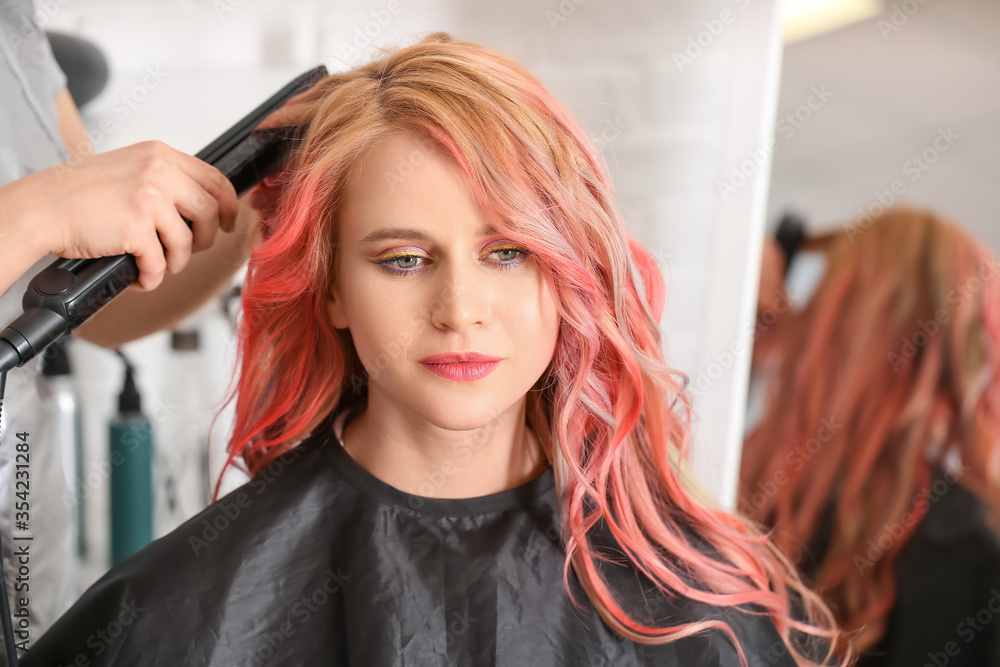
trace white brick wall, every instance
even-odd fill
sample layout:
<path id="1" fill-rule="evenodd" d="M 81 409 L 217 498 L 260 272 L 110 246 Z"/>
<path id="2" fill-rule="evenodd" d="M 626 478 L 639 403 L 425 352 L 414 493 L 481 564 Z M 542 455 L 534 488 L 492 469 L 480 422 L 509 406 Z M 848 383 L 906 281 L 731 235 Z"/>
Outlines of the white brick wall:
<path id="1" fill-rule="evenodd" d="M 104 47 L 114 70 L 110 88 L 85 111 L 89 127 L 111 114 L 111 103 L 138 83 L 147 67 L 160 67 L 170 74 L 107 136 L 98 139 L 101 151 L 149 138 L 161 138 L 180 149 L 195 152 L 294 75 L 321 61 L 336 70 L 364 60 L 361 53 L 347 48 L 367 26 L 376 46 L 408 43 L 435 29 L 490 45 L 520 59 L 576 114 L 594 136 L 608 130 L 602 143 L 630 230 L 654 251 L 667 275 L 670 292 L 664 324 L 669 360 L 694 379 L 713 370 L 713 356 L 736 344 L 747 350 L 750 341 L 740 330 L 752 317 L 769 158 L 751 181 L 723 200 L 716 187 L 750 151 L 765 144 L 773 114 L 780 45 L 774 0 L 632 0 L 628 2 L 565 0 L 493 2 L 455 0 L 333 3 L 238 0 L 184 2 L 56 0 L 47 26 L 86 35 Z M 696 470 L 711 493 L 727 506 L 733 503 L 748 359 L 741 353 L 698 395 L 698 439 L 693 453 Z M 91 460 L 107 452 L 105 425 L 120 383 L 119 367 L 109 354 L 86 345 L 77 355 L 87 398 L 85 426 Z M 127 348 L 142 360 L 142 381 L 149 402 L 163 389 L 167 338 L 159 334 Z M 229 379 L 230 344 L 218 317 L 208 313 L 202 318 L 214 335 L 213 376 Z M 102 556 L 107 550 L 98 527 L 106 509 L 95 501 L 90 518 L 93 553 Z M 674 60 L 697 39 L 708 45 L 687 65 Z M 215 432 L 221 442 L 225 423 Z M 384 28 L 376 20 L 391 16 Z"/>

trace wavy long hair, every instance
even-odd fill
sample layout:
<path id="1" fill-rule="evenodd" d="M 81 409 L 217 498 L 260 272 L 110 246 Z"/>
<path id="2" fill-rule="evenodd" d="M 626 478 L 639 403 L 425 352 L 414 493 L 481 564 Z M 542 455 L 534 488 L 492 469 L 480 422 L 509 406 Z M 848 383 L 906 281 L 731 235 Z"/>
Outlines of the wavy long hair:
<path id="1" fill-rule="evenodd" d="M 859 651 L 872 647 L 883 635 L 896 595 L 893 573 L 901 551 L 926 516 L 934 486 L 958 481 L 996 510 L 1000 505 L 1000 279 L 994 255 L 954 224 L 929 212 L 900 206 L 874 219 L 860 220 L 827 239 L 827 270 L 808 305 L 800 312 L 783 315 L 769 347 L 777 372 L 768 392 L 764 416 L 744 444 L 740 509 L 774 529 L 776 544 L 796 560 L 815 563 L 815 583 Z"/>
<path id="2" fill-rule="evenodd" d="M 664 364 L 658 323 L 664 302 L 664 282 L 651 255 L 627 236 L 613 200 L 607 172 L 584 131 L 531 74 L 517 63 L 490 49 L 437 34 L 359 68 L 330 76 L 295 100 L 272 124 L 303 128 L 303 139 L 289 166 L 269 185 L 278 191 L 278 202 L 265 225 L 265 240 L 252 255 L 245 287 L 235 422 L 228 463 L 239 457 L 252 474 L 289 449 L 329 413 L 363 404 L 365 372 L 349 339 L 329 323 L 325 304 L 335 272 L 338 207 L 352 163 L 392 132 L 411 131 L 436 143 L 456 161 L 479 205 L 505 237 L 529 249 L 556 296 L 562 324 L 553 361 L 528 398 L 527 417 L 555 471 L 565 552 L 564 583 L 569 590 L 571 567 L 604 620 L 621 635 L 643 643 L 665 643 L 716 628 L 729 635 L 746 665 L 746 657 L 730 625 L 716 619 L 668 627 L 650 627 L 628 615 L 598 571 L 598 561 L 608 560 L 588 543 L 588 532 L 602 519 L 633 565 L 669 594 L 727 607 L 745 605 L 770 615 L 799 664 L 813 665 L 803 646 L 832 645 L 838 636 L 820 598 L 802 586 L 794 570 L 763 537 L 735 517 L 701 503 L 677 471 L 690 439 L 691 404 L 682 378 Z M 689 528 L 704 544 L 696 547 L 681 526 Z"/>

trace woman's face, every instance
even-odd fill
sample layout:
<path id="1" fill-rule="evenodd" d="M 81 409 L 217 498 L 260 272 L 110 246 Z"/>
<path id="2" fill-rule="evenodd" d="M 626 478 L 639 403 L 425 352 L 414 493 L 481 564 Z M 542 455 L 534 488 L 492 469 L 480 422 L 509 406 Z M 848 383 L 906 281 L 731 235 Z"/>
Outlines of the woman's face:
<path id="1" fill-rule="evenodd" d="M 387 405 L 409 419 L 419 418 L 445 429 L 464 430 L 480 427 L 520 404 L 553 358 L 560 322 L 553 295 L 531 256 L 494 231 L 473 197 L 456 162 L 434 144 L 412 133 L 395 133 L 363 156 L 352 169 L 338 219 L 337 275 L 327 310 L 335 328 L 348 328 L 369 378 L 369 404 Z"/>

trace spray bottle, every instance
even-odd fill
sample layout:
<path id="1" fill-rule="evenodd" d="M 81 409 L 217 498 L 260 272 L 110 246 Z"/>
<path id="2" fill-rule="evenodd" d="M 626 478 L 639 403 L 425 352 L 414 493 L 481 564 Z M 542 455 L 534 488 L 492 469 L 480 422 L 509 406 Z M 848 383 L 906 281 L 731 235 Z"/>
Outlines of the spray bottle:
<path id="1" fill-rule="evenodd" d="M 118 354 L 125 363 L 124 385 L 119 398 L 119 414 L 109 423 L 111 478 L 111 552 L 112 564 L 117 563 L 149 544 L 153 538 L 153 499 L 152 464 L 153 456 L 152 425 L 149 419 L 142 414 L 140 395 L 136 386 L 133 366 L 119 349 Z"/>
<path id="2" fill-rule="evenodd" d="M 47 349 L 42 373 L 46 378 L 46 384 L 56 410 L 55 419 L 55 431 L 61 451 L 62 466 L 68 487 L 72 492 L 73 500 L 73 535 L 77 556 L 81 558 L 86 557 L 86 544 L 83 478 L 83 446 L 80 405 L 80 398 L 71 374 L 71 368 L 67 348 L 69 344 L 65 339 Z"/>

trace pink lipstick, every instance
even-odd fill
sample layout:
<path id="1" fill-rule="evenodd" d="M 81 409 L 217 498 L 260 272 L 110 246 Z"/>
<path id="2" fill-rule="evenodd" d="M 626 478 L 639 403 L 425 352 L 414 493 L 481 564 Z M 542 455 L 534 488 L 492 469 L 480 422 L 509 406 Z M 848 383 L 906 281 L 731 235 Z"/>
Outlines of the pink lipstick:
<path id="1" fill-rule="evenodd" d="M 433 373 L 450 380 L 457 381 L 472 381 L 480 379 L 491 373 L 503 359 L 475 352 L 457 352 L 432 355 L 419 360 L 422 365 Z"/>

